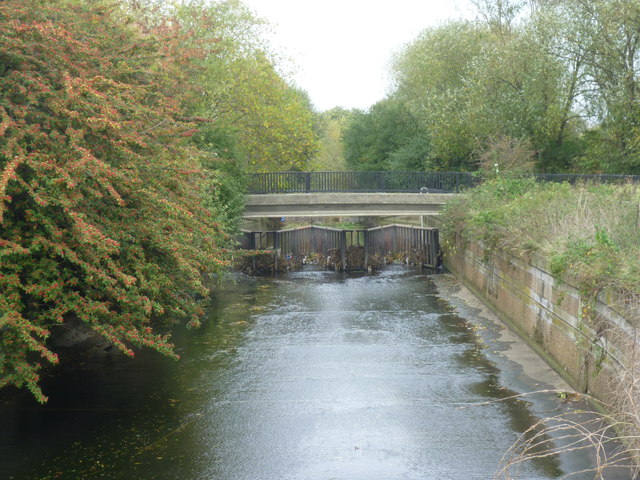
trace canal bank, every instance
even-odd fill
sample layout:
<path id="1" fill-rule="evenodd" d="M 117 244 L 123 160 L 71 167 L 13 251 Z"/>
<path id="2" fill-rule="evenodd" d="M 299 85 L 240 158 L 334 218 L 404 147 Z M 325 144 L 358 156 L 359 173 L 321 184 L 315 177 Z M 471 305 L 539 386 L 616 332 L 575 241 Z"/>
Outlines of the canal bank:
<path id="1" fill-rule="evenodd" d="M 606 403 L 610 401 L 611 388 L 623 368 L 626 351 L 625 338 L 635 338 L 635 327 L 630 319 L 625 318 L 624 299 L 617 297 L 612 292 L 602 292 L 595 301 L 582 295 L 580 289 L 572 284 L 570 279 L 554 277 L 550 272 L 549 260 L 539 255 L 533 255 L 527 261 L 502 251 L 488 250 L 478 241 L 457 239 L 445 252 L 445 262 L 448 269 L 467 287 L 506 323 L 524 339 L 577 390 L 590 395 Z"/>
<path id="2" fill-rule="evenodd" d="M 517 339 L 506 337 L 505 328 L 466 300 L 450 276 L 432 277 L 398 265 L 372 275 L 306 270 L 272 278 L 231 277 L 218 291 L 207 321 L 200 330 L 175 332 L 182 360 L 176 363 L 144 351 L 133 361 L 113 351 L 46 381 L 50 404 L 40 407 L 26 394 L 1 401 L 0 462 L 4 477 L 17 480 L 48 479 L 212 479 L 380 479 L 490 479 L 498 468 L 502 456 L 521 434 L 552 411 L 575 408 L 547 390 L 560 386 L 535 373 L 539 368 L 516 363 Z M 522 467 L 522 478 L 544 480 L 593 466 L 591 458 L 580 452 L 549 456 Z"/>
<path id="3" fill-rule="evenodd" d="M 495 311 L 461 283 L 454 274 L 449 273 L 432 277 L 441 296 L 454 306 L 459 314 L 471 320 L 482 343 L 486 345 L 486 356 L 501 366 L 501 381 L 503 386 L 517 392 L 523 392 L 519 397 L 536 405 L 539 424 L 532 436 L 523 435 L 505 454 L 501 462 L 501 471 L 493 478 L 516 479 L 523 478 L 519 464 L 529 462 L 538 457 L 555 453 L 565 454 L 573 450 L 581 450 L 589 459 L 590 467 L 585 467 L 584 458 L 570 455 L 565 457 L 566 478 L 603 479 L 634 479 L 634 469 L 626 454 L 619 456 L 623 449 L 621 444 L 588 397 L 575 391 L 529 342 L 524 341 L 512 328 L 496 315 Z M 554 440 L 550 443 L 543 433 L 547 434 Z"/>
<path id="4" fill-rule="evenodd" d="M 574 278 L 564 275 L 560 278 L 551 274 L 550 259 L 538 254 L 531 254 L 524 259 L 498 249 L 485 247 L 481 241 L 458 238 L 449 241 L 444 256 L 446 266 L 470 291 L 515 332 L 577 391 L 583 393 L 607 420 L 605 438 L 623 438 L 626 448 L 604 456 L 602 463 L 637 464 L 636 446 L 638 425 L 635 387 L 637 340 L 636 322 L 638 317 L 637 303 L 610 289 L 597 287 L 598 293 L 586 292 Z M 596 444 L 600 441 L 591 434 L 591 440 Z M 582 428 L 578 423 L 574 432 Z"/>

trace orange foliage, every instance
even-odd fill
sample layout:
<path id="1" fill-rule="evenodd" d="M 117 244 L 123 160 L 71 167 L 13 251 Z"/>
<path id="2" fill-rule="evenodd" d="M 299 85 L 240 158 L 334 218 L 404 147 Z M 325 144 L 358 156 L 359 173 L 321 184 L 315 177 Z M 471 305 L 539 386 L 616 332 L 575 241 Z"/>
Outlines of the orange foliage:
<path id="1" fill-rule="evenodd" d="M 184 133 L 195 127 L 180 107 L 198 88 L 189 84 L 190 58 L 198 58 L 208 46 L 189 41 L 169 22 L 148 32 L 124 20 L 118 9 L 94 1 L 4 0 L 0 6 L 0 385 L 27 386 L 41 403 L 47 400 L 38 386 L 40 361 L 57 363 L 58 358 L 45 342 L 57 324 L 79 319 L 131 356 L 134 346 L 146 346 L 176 358 L 167 335 L 156 333 L 157 322 L 198 322 L 208 291 L 203 284 L 202 272 L 217 272 L 226 265 L 225 253 L 220 248 L 227 238 L 216 222 L 216 214 L 204 207 L 210 183 Z"/>

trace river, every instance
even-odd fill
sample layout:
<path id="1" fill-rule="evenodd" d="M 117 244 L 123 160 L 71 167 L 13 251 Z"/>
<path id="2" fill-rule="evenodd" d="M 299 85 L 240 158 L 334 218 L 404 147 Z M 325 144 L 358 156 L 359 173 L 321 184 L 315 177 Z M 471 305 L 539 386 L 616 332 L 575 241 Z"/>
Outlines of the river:
<path id="1" fill-rule="evenodd" d="M 25 393 L 0 396 L 0 479 L 71 479 L 296 480 L 491 479 L 501 458 L 520 433 L 550 411 L 563 407 L 554 394 L 537 394 L 521 399 L 503 400 L 515 394 L 550 386 L 532 377 L 507 353 L 513 342 L 504 342 L 503 328 L 443 294 L 436 279 L 396 265 L 372 276 L 308 270 L 272 278 L 229 277 L 215 293 L 208 319 L 199 330 L 176 332 L 175 341 L 183 358 L 176 363 L 151 352 L 139 352 L 133 361 L 114 351 L 55 370 L 43 384 L 50 403 L 41 407 Z M 550 479 L 589 466 L 590 458 L 580 454 L 555 456 L 522 466 L 521 479 Z"/>

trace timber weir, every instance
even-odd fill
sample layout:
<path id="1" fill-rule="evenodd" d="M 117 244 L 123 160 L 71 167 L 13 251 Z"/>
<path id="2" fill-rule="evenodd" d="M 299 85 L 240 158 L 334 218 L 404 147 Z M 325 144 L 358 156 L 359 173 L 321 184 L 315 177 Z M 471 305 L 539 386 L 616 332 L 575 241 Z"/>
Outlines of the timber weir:
<path id="1" fill-rule="evenodd" d="M 262 272 L 276 272 L 299 267 L 303 264 L 314 262 L 321 266 L 344 271 L 369 270 L 379 268 L 396 259 L 401 259 L 403 262 L 438 271 L 442 268 L 438 229 L 432 228 L 397 225 L 389 225 L 375 228 L 347 230 L 325 227 L 312 226 L 276 231 L 244 231 L 240 243 L 240 248 L 253 251 L 262 251 L 262 255 L 255 255 L 248 258 L 245 267 L 253 273 Z"/>

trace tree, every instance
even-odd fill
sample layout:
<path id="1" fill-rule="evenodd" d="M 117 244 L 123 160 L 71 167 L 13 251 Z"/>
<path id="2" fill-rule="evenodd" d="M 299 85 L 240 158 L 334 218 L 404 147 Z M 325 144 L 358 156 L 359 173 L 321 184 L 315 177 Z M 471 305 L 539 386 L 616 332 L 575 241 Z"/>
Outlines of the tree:
<path id="1" fill-rule="evenodd" d="M 488 32 L 473 23 L 453 22 L 437 28 L 427 29 L 397 56 L 394 63 L 394 72 L 397 99 L 404 104 L 428 134 L 430 139 L 429 157 L 435 168 L 443 170 L 473 170 L 473 162 L 470 158 L 477 145 L 478 128 L 486 128 L 471 109 L 471 90 L 473 86 L 472 76 L 477 62 L 481 55 Z"/>
<path id="2" fill-rule="evenodd" d="M 589 149 L 582 161 L 582 165 L 588 165 L 599 170 L 611 173 L 640 173 L 639 127 L 640 123 L 640 109 L 638 105 L 640 46 L 640 3 L 636 0 L 591 1 L 581 0 L 565 0 L 551 7 L 554 15 L 572 27 L 561 32 L 562 42 L 575 50 L 580 49 L 583 53 L 585 91 L 583 96 L 587 112 L 590 116 L 590 123 L 598 126 L 588 135 Z"/>
<path id="3" fill-rule="evenodd" d="M 530 22 L 507 35 L 492 37 L 492 45 L 484 55 L 484 60 L 475 74 L 478 85 L 482 85 L 479 95 L 475 97 L 479 108 L 491 109 L 486 117 L 487 125 L 491 125 L 494 133 L 489 132 L 484 138 L 490 139 L 493 135 L 500 134 L 529 141 L 537 153 L 537 170 L 542 171 L 562 171 L 570 168 L 570 159 L 566 152 L 572 152 L 572 142 L 580 133 L 582 122 L 575 110 L 575 103 L 579 92 L 576 83 L 579 70 L 567 69 L 567 63 L 550 52 L 544 36 L 538 28 L 538 23 Z M 486 139 L 481 142 L 486 147 Z M 492 117 L 495 122 L 489 123 Z"/>
<path id="4" fill-rule="evenodd" d="M 94 330 L 132 357 L 134 347 L 148 347 L 177 358 L 167 335 L 158 332 L 155 326 L 183 321 L 197 326 L 208 291 L 203 282 L 203 272 L 219 272 L 227 263 L 221 247 L 227 241 L 211 199 L 212 181 L 200 164 L 201 153 L 192 147 L 191 136 L 197 129 L 197 119 L 185 118 L 182 105 L 198 93 L 187 75 L 196 57 L 210 51 L 211 44 L 193 50 L 174 24 L 160 21 L 151 32 L 137 28 L 114 4 L 76 0 L 6 0 L 0 9 L 0 385 L 26 386 L 41 402 L 47 401 L 37 382 L 41 359 L 55 365 L 59 359 L 45 342 L 53 329 L 76 321 Z"/>
<path id="5" fill-rule="evenodd" d="M 254 59 L 255 63 L 247 76 L 235 76 L 237 82 L 234 86 L 238 101 L 229 121 L 236 127 L 242 150 L 246 156 L 246 170 L 256 172 L 294 170 L 304 170 L 309 167 L 319 148 L 318 138 L 314 128 L 314 116 L 307 94 L 290 86 L 278 76 L 274 68 L 263 59 Z"/>
<path id="6" fill-rule="evenodd" d="M 517 12 L 512 4 L 500 2 L 494 13 L 498 18 L 490 17 L 487 23 L 456 22 L 427 30 L 397 57 L 394 70 L 397 87 L 396 95 L 409 109 L 430 136 L 429 155 L 436 168 L 452 170 L 474 170 L 477 166 L 478 154 L 498 135 L 529 140 L 538 154 L 538 169 L 567 169 L 567 160 L 557 161 L 558 155 L 565 147 L 565 141 L 580 130 L 573 108 L 577 90 L 562 61 L 550 54 L 535 23 L 516 24 L 514 18 Z"/>
<path id="7" fill-rule="evenodd" d="M 344 132 L 345 157 L 348 167 L 358 170 L 419 170 L 431 167 L 426 161 L 428 153 L 428 138 L 422 130 L 414 117 L 401 102 L 392 97 L 381 101 L 372 106 L 368 112 L 354 112 Z"/>
<path id="8" fill-rule="evenodd" d="M 320 171 L 343 171 L 347 169 L 344 150 L 343 135 L 345 129 L 349 123 L 352 113 L 340 107 L 336 107 L 332 109 L 318 114 L 317 117 L 317 126 L 320 143 L 320 148 L 313 165 Z"/>
<path id="9" fill-rule="evenodd" d="M 213 119 L 215 123 L 205 126 L 207 141 L 212 151 L 222 158 L 234 158 L 245 171 L 305 170 L 319 149 L 317 134 L 314 130 L 314 113 L 306 93 L 290 85 L 278 69 L 278 60 L 266 41 L 265 24 L 237 0 L 228 0 L 212 3 L 193 1 L 177 7 L 175 15 L 184 32 L 193 32 L 193 38 L 198 41 L 215 42 L 217 48 L 198 62 L 202 69 L 197 76 L 203 94 L 191 107 L 194 114 Z"/>
<path id="10" fill-rule="evenodd" d="M 496 23 L 500 7 L 508 7 L 520 17 L 520 28 L 529 28 L 534 31 L 539 45 L 554 62 L 563 66 L 560 101 L 556 124 L 557 137 L 554 148 L 548 149 L 542 165 L 549 167 L 560 165 L 567 168 L 571 166 L 582 171 L 595 171 L 613 173 L 640 173 L 638 130 L 640 115 L 637 98 L 638 94 L 640 30 L 640 2 L 636 0 L 553 0 L 477 0 L 483 16 L 491 25 Z"/>

